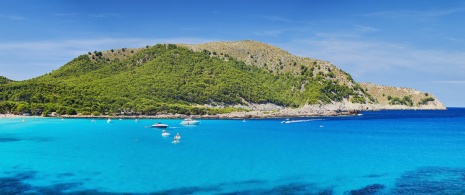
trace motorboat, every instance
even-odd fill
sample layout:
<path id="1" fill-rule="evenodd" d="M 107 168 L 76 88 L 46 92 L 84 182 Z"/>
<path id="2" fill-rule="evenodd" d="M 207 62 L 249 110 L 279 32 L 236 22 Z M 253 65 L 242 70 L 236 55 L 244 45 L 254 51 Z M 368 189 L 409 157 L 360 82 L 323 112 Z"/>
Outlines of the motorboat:
<path id="1" fill-rule="evenodd" d="M 158 122 L 154 124 L 153 123 L 152 128 L 166 128 L 169 126 L 167 124 L 163 124 L 159 122 Z"/>
<path id="2" fill-rule="evenodd" d="M 179 133 L 177 133 L 174 138 L 174 139 L 178 140 L 181 139 L 181 135 L 180 137 Z"/>
<path id="3" fill-rule="evenodd" d="M 287 119 L 283 121 L 280 123 L 287 124 L 292 123 L 296 123 L 307 122 L 314 121 L 314 119 L 309 120 L 311 119 L 305 120 L 291 120 Z"/>
<path id="4" fill-rule="evenodd" d="M 164 137 L 166 137 L 170 135 L 170 133 L 164 130 L 163 130 L 161 135 Z"/>
<path id="5" fill-rule="evenodd" d="M 180 123 L 182 125 L 196 125 L 200 124 L 200 121 L 194 120 L 190 118 L 187 118 Z"/>

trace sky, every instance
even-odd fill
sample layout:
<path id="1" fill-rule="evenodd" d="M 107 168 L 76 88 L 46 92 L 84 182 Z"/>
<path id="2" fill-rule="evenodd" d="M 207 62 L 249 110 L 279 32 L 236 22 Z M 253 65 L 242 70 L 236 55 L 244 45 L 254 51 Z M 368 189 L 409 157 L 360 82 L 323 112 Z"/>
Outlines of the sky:
<path id="1" fill-rule="evenodd" d="M 0 5 L 0 75 L 15 80 L 23 80 L 33 78 L 55 70 L 80 55 L 88 52 L 124 48 L 143 47 L 160 43 L 203 43 L 215 41 L 255 40 L 277 46 L 295 55 L 328 61 L 350 74 L 357 82 L 369 82 L 377 84 L 412 88 L 433 94 L 448 107 L 465 107 L 465 1 L 459 0 L 438 1 L 434 0 L 363 0 L 288 0 L 284 1 L 264 0 L 193 0 L 147 1 L 141 0 L 127 1 L 105 0 L 98 1 L 84 0 L 1 0 Z"/>

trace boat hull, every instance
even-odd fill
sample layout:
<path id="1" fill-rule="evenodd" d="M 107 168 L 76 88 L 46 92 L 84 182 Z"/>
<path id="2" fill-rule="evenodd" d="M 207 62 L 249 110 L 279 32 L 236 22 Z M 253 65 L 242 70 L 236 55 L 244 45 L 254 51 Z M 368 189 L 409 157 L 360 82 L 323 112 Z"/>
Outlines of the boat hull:
<path id="1" fill-rule="evenodd" d="M 169 126 L 167 125 L 152 125 L 152 128 L 166 128 Z"/>

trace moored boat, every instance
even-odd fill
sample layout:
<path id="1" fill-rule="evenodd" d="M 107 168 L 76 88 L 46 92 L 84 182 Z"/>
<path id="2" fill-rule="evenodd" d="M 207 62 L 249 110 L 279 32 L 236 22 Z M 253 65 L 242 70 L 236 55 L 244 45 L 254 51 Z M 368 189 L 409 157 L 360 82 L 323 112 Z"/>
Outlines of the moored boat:
<path id="1" fill-rule="evenodd" d="M 200 124 L 200 121 L 194 120 L 190 118 L 187 118 L 180 123 L 182 125 L 196 125 Z"/>
<path id="2" fill-rule="evenodd" d="M 170 133 L 165 130 L 163 130 L 161 135 L 164 137 L 166 137 L 170 135 Z"/>
<path id="3" fill-rule="evenodd" d="M 154 124 L 153 123 L 152 128 L 166 128 L 169 126 L 167 124 L 163 124 L 159 122 L 158 122 Z"/>

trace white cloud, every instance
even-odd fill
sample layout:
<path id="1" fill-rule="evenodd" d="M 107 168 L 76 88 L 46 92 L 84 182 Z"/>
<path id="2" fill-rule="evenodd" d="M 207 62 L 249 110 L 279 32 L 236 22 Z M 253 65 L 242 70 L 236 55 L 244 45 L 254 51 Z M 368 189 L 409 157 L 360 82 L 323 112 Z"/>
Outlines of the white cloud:
<path id="1" fill-rule="evenodd" d="M 430 19 L 434 18 L 448 15 L 453 14 L 460 12 L 465 11 L 465 7 L 456 7 L 458 8 L 439 9 L 435 9 L 423 11 L 413 10 L 399 10 L 389 11 L 375 12 L 367 14 L 364 16 L 389 18 L 406 19 L 417 19 L 421 20 Z"/>

